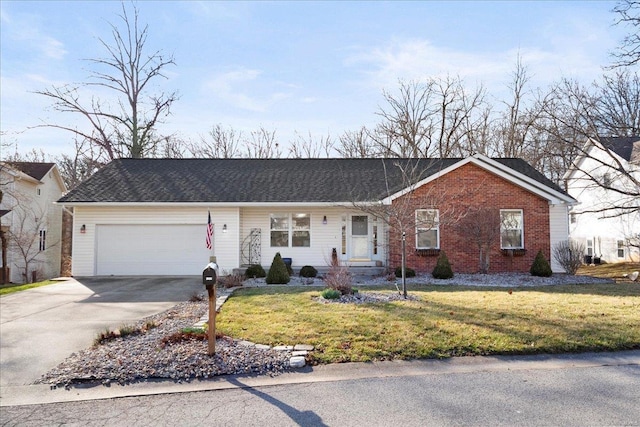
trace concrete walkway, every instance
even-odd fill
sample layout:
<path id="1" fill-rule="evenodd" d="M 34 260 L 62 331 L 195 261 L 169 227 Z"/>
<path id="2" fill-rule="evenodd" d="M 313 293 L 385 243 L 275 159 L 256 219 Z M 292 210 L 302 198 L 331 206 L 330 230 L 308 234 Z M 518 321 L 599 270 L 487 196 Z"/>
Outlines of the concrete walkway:
<path id="1" fill-rule="evenodd" d="M 0 400 L 5 399 L 7 387 L 31 384 L 46 372 L 56 366 L 72 353 L 90 347 L 98 332 L 128 323 L 133 323 L 147 316 L 160 312 L 189 299 L 191 295 L 205 291 L 199 276 L 189 277 L 103 277 L 65 280 L 55 284 L 6 295 L 0 298 Z"/>

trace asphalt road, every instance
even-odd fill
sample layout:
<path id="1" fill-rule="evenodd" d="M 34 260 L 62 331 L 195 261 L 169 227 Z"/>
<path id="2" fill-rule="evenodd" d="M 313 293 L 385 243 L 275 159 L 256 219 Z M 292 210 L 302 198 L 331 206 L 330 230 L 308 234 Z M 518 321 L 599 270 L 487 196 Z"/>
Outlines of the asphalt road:
<path id="1" fill-rule="evenodd" d="M 627 357 L 613 362 L 609 359 L 598 361 L 598 356 L 578 356 L 575 363 L 572 358 L 536 357 L 497 359 L 473 358 L 466 362 L 432 361 L 425 364 L 424 372 L 401 370 L 394 373 L 394 363 L 386 364 L 388 371 L 380 368 L 375 376 L 363 377 L 362 372 L 352 376 L 342 367 L 344 379 L 326 377 L 317 381 L 247 387 L 252 379 L 227 378 L 228 388 L 207 391 L 163 394 L 60 403 L 4 407 L 0 408 L 1 426 L 79 425 L 88 426 L 193 426 L 208 425 L 231 426 L 387 426 L 391 425 L 412 426 L 587 426 L 640 425 L 640 352 L 633 352 Z M 353 364 L 354 371 L 364 364 Z"/>

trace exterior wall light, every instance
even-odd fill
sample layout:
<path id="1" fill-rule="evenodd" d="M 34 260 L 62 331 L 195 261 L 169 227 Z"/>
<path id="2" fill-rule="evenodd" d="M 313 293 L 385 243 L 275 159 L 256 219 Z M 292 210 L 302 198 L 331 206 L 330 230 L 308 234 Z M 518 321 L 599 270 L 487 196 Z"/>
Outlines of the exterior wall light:
<path id="1" fill-rule="evenodd" d="M 322 223 L 325 225 L 327 224 L 327 217 L 328 216 L 324 215 Z"/>
<path id="2" fill-rule="evenodd" d="M 86 226 L 84 223 L 80 228 L 80 232 L 81 234 L 85 234 L 86 232 Z"/>
<path id="3" fill-rule="evenodd" d="M 223 233 L 226 233 L 227 231 L 227 224 L 224 224 L 222 230 Z"/>

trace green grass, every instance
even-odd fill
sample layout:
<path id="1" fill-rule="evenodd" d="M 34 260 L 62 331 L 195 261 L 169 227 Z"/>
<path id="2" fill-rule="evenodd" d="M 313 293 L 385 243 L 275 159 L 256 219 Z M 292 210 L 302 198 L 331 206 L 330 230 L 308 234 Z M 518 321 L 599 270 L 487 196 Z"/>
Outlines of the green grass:
<path id="1" fill-rule="evenodd" d="M 23 284 L 11 285 L 13 284 L 5 285 L 0 285 L 0 295 L 4 295 L 22 291 L 25 290 L 49 285 L 60 282 L 49 280 L 27 284 Z"/>
<path id="2" fill-rule="evenodd" d="M 337 362 L 446 357 L 469 355 L 552 353 L 618 350 L 640 348 L 640 284 L 623 284 L 553 286 L 533 288 L 514 288 L 511 293 L 505 288 L 474 288 L 458 286 L 410 286 L 410 294 L 418 299 L 374 304 L 321 304 L 313 300 L 320 296 L 321 289 L 311 290 L 307 287 L 269 287 L 240 289 L 228 300 L 217 319 L 217 331 L 233 337 L 270 345 L 312 344 L 317 348 L 311 355 L 313 363 L 333 363 Z M 376 287 L 375 291 L 396 292 L 390 287 L 384 288 Z M 364 292 L 371 288 L 362 287 L 359 291 Z"/>

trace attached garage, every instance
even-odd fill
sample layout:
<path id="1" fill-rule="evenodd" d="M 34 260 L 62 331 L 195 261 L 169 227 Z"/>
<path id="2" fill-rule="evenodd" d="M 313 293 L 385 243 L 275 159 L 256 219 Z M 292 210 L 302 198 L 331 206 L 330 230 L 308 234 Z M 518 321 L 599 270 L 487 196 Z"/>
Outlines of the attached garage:
<path id="1" fill-rule="evenodd" d="M 209 252 L 205 245 L 205 228 L 201 225 L 178 225 L 174 224 L 166 225 L 103 225 L 97 224 L 96 229 L 96 275 L 199 275 L 206 264 L 203 260 L 208 260 Z"/>

